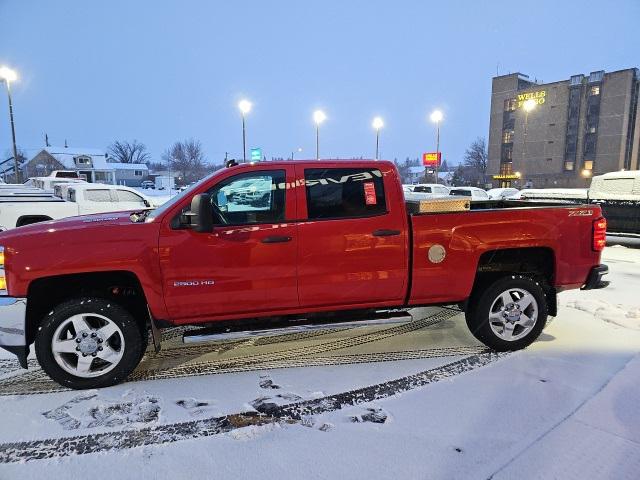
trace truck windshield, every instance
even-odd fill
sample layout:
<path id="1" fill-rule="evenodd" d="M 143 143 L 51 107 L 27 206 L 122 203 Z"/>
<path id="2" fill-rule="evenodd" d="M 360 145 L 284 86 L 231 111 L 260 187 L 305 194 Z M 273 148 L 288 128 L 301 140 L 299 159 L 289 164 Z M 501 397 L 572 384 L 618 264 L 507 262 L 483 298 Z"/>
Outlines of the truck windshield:
<path id="1" fill-rule="evenodd" d="M 215 172 L 203 178 L 183 191 L 171 198 L 166 202 L 155 209 L 150 211 L 149 215 L 145 219 L 146 222 L 150 222 L 154 221 L 157 217 L 161 215 L 166 211 L 172 208 L 176 204 L 182 201 L 186 197 L 190 195 L 195 190 L 204 182 L 208 180 L 219 172 Z"/>

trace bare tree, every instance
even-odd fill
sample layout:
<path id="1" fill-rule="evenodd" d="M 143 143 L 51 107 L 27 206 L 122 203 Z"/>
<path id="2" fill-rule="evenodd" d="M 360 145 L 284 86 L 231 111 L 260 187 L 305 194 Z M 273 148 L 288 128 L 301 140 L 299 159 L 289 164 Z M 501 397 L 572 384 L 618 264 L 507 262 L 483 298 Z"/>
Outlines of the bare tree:
<path id="1" fill-rule="evenodd" d="M 466 168 L 467 176 L 476 178 L 469 178 L 470 181 L 477 184 L 479 183 L 484 184 L 486 183 L 485 179 L 486 175 L 488 156 L 485 138 L 478 137 L 467 149 L 464 155 L 464 165 Z"/>
<path id="2" fill-rule="evenodd" d="M 115 159 L 115 161 L 123 163 L 148 163 L 151 157 L 144 144 L 137 141 L 136 139 L 131 142 L 127 141 L 115 141 L 108 147 L 107 152 L 111 158 Z"/>
<path id="3" fill-rule="evenodd" d="M 162 158 L 171 169 L 179 174 L 182 183 L 186 184 L 198 180 L 204 176 L 208 169 L 200 141 L 193 139 L 189 139 L 182 142 L 176 142 L 163 153 Z"/>

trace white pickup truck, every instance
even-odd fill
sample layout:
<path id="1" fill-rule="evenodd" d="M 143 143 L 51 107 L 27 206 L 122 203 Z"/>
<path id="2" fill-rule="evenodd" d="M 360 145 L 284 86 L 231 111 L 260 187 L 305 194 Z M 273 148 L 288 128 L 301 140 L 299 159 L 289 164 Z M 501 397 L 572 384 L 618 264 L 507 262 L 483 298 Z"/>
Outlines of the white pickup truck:
<path id="1" fill-rule="evenodd" d="M 130 187 L 85 183 L 79 183 L 65 184 L 62 190 L 65 198 L 59 198 L 45 191 L 13 192 L 4 195 L 0 191 L 0 231 L 44 221 L 74 216 L 98 213 L 133 210 L 141 210 L 155 206 L 150 199 Z"/>

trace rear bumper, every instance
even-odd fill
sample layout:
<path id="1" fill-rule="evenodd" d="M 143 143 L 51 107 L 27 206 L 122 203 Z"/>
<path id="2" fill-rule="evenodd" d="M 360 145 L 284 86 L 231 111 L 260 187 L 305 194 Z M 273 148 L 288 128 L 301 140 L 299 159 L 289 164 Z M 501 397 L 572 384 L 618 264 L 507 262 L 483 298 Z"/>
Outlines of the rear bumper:
<path id="1" fill-rule="evenodd" d="M 0 297 L 0 347 L 16 355 L 22 367 L 27 369 L 27 357 L 29 350 L 26 340 L 26 316 L 27 298 L 4 297 Z"/>
<path id="2" fill-rule="evenodd" d="M 608 273 L 608 266 L 604 264 L 602 264 L 592 267 L 585 283 L 581 288 L 583 290 L 599 289 L 604 288 L 608 286 L 610 282 L 602 280 L 602 277 Z"/>

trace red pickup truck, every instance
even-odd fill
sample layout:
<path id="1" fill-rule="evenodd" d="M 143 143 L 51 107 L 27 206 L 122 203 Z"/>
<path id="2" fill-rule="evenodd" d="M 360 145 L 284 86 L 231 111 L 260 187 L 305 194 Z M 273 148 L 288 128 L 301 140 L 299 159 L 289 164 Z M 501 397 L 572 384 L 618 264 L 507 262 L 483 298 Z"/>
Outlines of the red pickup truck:
<path id="1" fill-rule="evenodd" d="M 70 388 L 95 388 L 119 383 L 129 375 L 143 357 L 150 332 L 158 349 L 158 329 L 178 325 L 200 325 L 212 332 L 264 330 L 275 326 L 331 323 L 339 310 L 343 319 L 370 318 L 379 310 L 429 305 L 457 304 L 463 308 L 470 331 L 490 348 L 503 351 L 524 348 L 538 337 L 549 315 L 556 315 L 556 293 L 568 289 L 602 288 L 607 267 L 599 263 L 607 229 L 599 207 L 508 201 L 471 202 L 469 211 L 449 211 L 469 208 L 469 199 L 406 203 L 395 165 L 385 161 L 298 161 L 243 164 L 216 172 L 155 210 L 82 216 L 26 226 L 0 234 L 0 346 L 16 354 L 23 368 L 32 342 L 40 365 L 52 379 Z"/>

